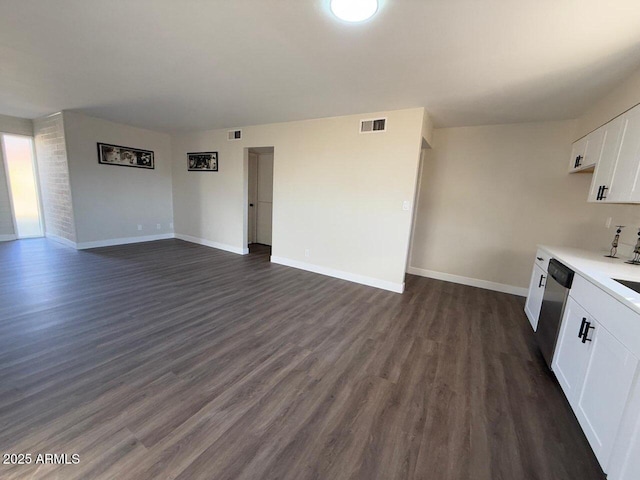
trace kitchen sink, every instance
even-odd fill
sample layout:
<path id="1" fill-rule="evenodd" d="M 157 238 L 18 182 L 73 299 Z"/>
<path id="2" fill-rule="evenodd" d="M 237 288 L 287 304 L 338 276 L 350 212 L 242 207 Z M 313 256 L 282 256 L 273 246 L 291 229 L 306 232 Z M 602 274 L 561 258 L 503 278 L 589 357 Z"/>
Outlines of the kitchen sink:
<path id="1" fill-rule="evenodd" d="M 612 279 L 615 281 L 638 293 L 640 293 L 640 282 L 628 281 L 630 280 Z"/>

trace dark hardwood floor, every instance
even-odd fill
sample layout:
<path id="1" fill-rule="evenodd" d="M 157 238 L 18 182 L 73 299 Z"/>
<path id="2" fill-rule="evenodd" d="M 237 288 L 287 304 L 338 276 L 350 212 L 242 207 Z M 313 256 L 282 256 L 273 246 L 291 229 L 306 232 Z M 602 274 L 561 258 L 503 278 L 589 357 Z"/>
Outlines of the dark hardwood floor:
<path id="1" fill-rule="evenodd" d="M 169 240 L 80 252 L 40 239 L 0 243 L 0 453 L 78 453 L 79 465 L 0 465 L 1 479 L 297 479 L 588 480 L 604 478 L 565 399 L 538 352 L 519 297 L 408 275 L 406 292 L 401 295 L 272 264 L 265 253 L 241 256 L 176 240 Z"/>

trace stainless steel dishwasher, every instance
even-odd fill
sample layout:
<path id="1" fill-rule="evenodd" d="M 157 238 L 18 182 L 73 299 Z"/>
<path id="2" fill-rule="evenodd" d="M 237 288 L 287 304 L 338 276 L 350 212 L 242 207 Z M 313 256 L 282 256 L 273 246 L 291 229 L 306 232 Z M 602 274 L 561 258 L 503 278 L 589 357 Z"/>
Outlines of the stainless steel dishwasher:
<path id="1" fill-rule="evenodd" d="M 538 323 L 535 335 L 540 349 L 547 364 L 550 369 L 561 322 L 567 297 L 573 281 L 574 272 L 570 269 L 555 259 L 551 259 L 548 266 L 548 274 L 544 292 L 543 300 Z"/>

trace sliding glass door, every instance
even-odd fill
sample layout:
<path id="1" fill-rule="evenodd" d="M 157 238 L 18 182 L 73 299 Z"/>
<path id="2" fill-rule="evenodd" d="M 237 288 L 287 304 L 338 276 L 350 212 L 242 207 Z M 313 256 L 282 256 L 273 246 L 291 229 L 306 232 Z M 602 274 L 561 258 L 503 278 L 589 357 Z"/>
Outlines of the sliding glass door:
<path id="1" fill-rule="evenodd" d="M 34 158 L 33 140 L 29 137 L 6 134 L 2 134 L 2 151 L 5 167 L 9 193 L 14 219 L 15 233 L 18 238 L 43 237 L 43 229 Z"/>

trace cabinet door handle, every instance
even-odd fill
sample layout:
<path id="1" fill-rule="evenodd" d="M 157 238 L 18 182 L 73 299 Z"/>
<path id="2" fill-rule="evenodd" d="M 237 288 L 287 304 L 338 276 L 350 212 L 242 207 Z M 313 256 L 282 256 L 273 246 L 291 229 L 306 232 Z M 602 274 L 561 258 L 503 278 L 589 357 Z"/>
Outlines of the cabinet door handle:
<path id="1" fill-rule="evenodd" d="M 607 197 L 605 195 L 605 191 L 609 189 L 609 188 L 603 185 L 602 188 L 602 190 L 600 196 L 600 200 L 606 199 Z"/>
<path id="2" fill-rule="evenodd" d="M 597 201 L 601 200 L 602 190 L 603 186 L 599 186 L 598 191 L 596 198 Z"/>
<path id="3" fill-rule="evenodd" d="M 581 161 L 583 157 L 584 156 L 578 155 L 576 158 L 574 166 L 574 168 L 581 166 Z"/>
<path id="4" fill-rule="evenodd" d="M 592 341 L 592 339 L 587 338 L 588 334 L 590 329 L 595 329 L 595 327 L 591 326 L 591 322 L 586 322 L 584 330 L 582 337 L 582 343 L 586 343 L 588 341 Z"/>
<path id="5" fill-rule="evenodd" d="M 542 257 L 537 257 L 535 258 L 539 261 L 543 261 L 545 259 Z"/>
<path id="6" fill-rule="evenodd" d="M 578 336 L 578 338 L 582 338 L 582 337 L 584 333 L 584 328 L 587 322 L 587 318 L 583 316 L 582 320 Z"/>
<path id="7" fill-rule="evenodd" d="M 540 275 L 540 278 L 538 287 L 540 288 L 544 286 L 542 283 L 545 278 L 544 275 Z"/>

